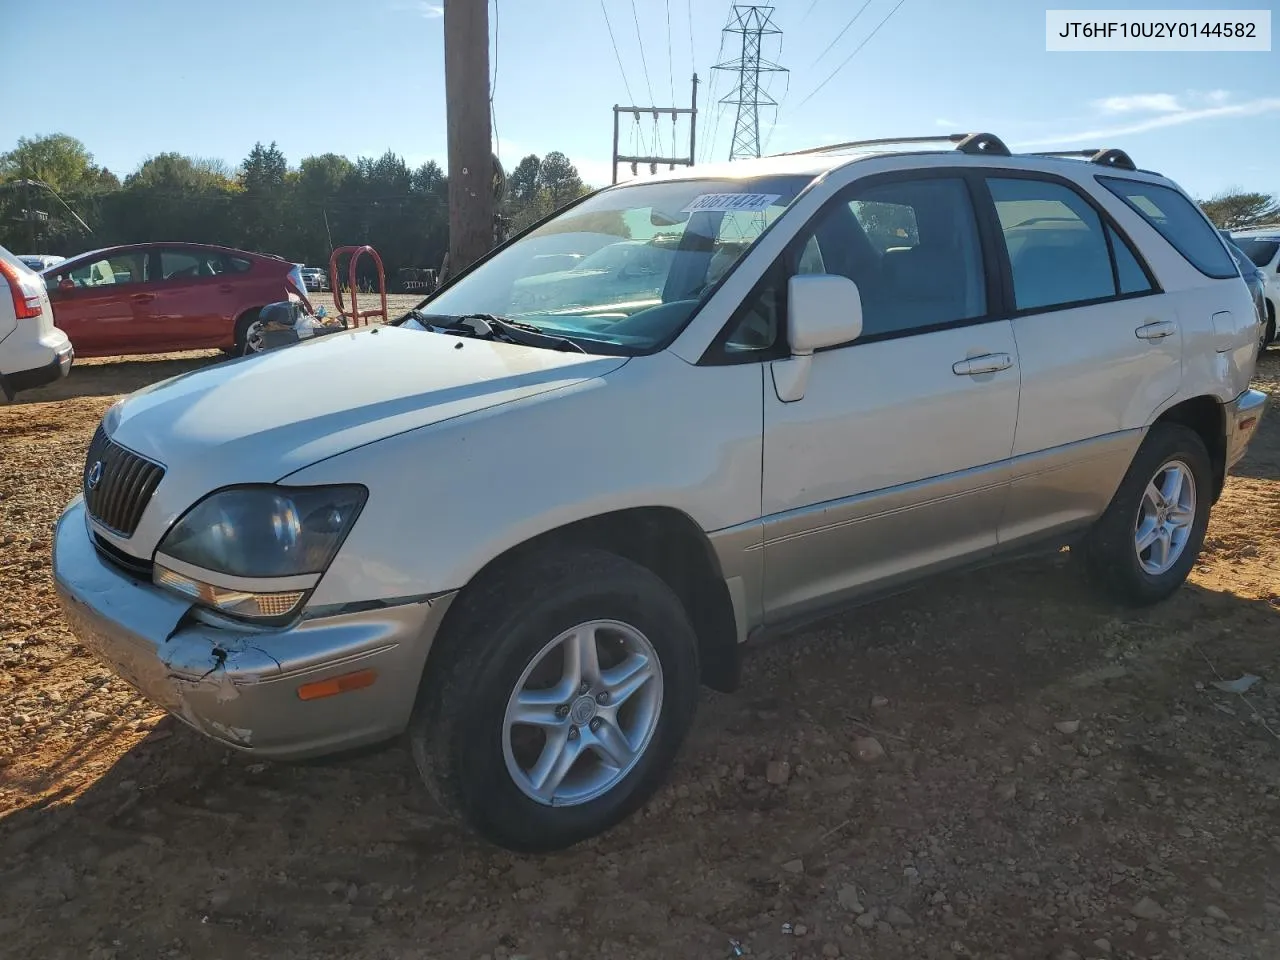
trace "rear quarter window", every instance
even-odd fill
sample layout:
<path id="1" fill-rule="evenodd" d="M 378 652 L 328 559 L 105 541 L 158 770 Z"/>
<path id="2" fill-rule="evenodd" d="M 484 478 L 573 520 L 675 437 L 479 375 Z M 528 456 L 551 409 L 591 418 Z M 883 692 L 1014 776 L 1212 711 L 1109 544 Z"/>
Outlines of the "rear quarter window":
<path id="1" fill-rule="evenodd" d="M 1204 275 L 1217 279 L 1235 278 L 1239 273 L 1221 238 L 1193 203 L 1178 191 L 1164 186 L 1119 178 L 1097 177 L 1098 181 L 1143 218 L 1190 263 Z"/>

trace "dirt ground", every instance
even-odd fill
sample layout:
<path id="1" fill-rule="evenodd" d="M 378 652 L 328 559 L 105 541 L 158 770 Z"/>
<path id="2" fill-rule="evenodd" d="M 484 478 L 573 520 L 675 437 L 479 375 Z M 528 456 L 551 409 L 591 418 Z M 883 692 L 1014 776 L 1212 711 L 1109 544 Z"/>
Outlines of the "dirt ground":
<path id="1" fill-rule="evenodd" d="M 749 655 L 740 693 L 705 696 L 694 731 L 668 785 L 643 812 L 608 835 L 556 857 L 522 858 L 482 845 L 434 813 L 403 749 L 337 762 L 299 766 L 257 762 L 203 739 L 142 701 L 76 645 L 58 613 L 49 573 L 51 523 L 77 490 L 87 439 L 116 394 L 220 359 L 191 355 L 80 363 L 66 382 L 0 411 L 0 956 L 20 958 L 618 958 L 775 957 L 1276 959 L 1280 952 L 1280 414 L 1273 410 L 1215 510 L 1202 562 L 1172 601 L 1138 613 L 1099 600 L 1058 557 L 954 578 L 825 622 Z M 1257 383 L 1275 395 L 1280 387 L 1280 349 L 1261 361 Z M 1214 688 L 1245 673 L 1263 678 L 1243 696 Z M 887 755 L 863 760 L 872 736 Z"/>

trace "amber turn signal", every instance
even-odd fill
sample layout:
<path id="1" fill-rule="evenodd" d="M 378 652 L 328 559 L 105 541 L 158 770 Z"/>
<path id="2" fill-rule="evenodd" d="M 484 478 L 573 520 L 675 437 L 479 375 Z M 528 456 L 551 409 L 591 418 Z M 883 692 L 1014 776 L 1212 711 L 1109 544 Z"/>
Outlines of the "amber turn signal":
<path id="1" fill-rule="evenodd" d="M 315 682 L 302 685 L 297 690 L 298 697 L 305 701 L 323 698 L 371 686 L 376 680 L 376 671 L 370 669 L 355 672 Z"/>

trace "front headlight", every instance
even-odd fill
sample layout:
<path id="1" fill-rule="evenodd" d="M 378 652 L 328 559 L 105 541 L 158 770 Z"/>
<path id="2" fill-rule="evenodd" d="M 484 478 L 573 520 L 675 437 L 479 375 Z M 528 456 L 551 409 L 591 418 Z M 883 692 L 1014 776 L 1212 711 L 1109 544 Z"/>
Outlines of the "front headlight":
<path id="1" fill-rule="evenodd" d="M 348 534 L 368 496 L 364 486 L 287 487 L 262 485 L 226 488 L 209 495 L 184 514 L 163 539 L 155 555 L 154 583 L 193 598 L 206 607 L 249 619 L 280 620 L 293 614 L 325 571 Z"/>

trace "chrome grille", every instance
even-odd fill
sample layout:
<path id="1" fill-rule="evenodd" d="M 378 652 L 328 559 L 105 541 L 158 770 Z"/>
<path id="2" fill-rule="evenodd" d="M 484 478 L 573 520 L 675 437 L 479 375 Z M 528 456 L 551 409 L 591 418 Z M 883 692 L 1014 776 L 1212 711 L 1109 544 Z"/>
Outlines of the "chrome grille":
<path id="1" fill-rule="evenodd" d="M 164 475 L 163 467 L 128 450 L 108 438 L 100 424 L 90 444 L 84 470 L 84 494 L 89 513 L 98 522 L 113 532 L 125 537 L 133 535 L 145 508 Z"/>

